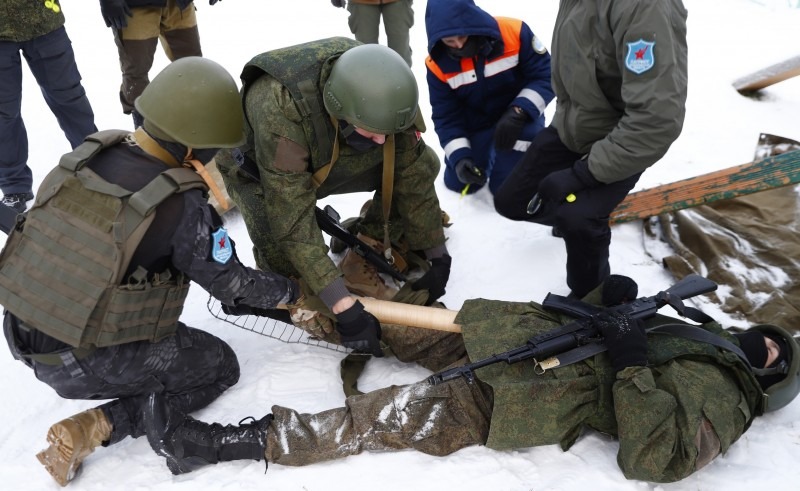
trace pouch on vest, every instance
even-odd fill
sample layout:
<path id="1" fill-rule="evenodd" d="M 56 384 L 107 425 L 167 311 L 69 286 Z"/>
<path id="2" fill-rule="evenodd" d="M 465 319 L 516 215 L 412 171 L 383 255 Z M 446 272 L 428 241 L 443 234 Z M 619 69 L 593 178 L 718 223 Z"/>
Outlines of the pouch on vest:
<path id="1" fill-rule="evenodd" d="M 174 332 L 189 286 L 185 277 L 172 278 L 162 273 L 149 282 L 145 270 L 138 271 L 128 284 L 120 284 L 134 252 L 155 216 L 155 207 L 170 196 L 194 188 L 206 189 L 201 177 L 189 169 L 175 168 L 164 171 L 139 191 L 135 193 L 108 182 L 86 167 L 86 163 L 102 149 L 118 144 L 129 134 L 120 130 L 108 130 L 90 135 L 83 144 L 61 158 L 59 164 L 44 180 L 23 224 L 13 230 L 0 257 L 0 303 L 27 325 L 74 347 L 107 346 L 140 340 L 156 341 Z"/>

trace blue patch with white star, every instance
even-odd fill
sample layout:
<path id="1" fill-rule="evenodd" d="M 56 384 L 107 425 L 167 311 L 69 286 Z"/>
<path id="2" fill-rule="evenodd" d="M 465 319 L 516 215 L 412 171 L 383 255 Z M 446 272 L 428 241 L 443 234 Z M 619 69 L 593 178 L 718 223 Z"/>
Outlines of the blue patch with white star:
<path id="1" fill-rule="evenodd" d="M 641 39 L 632 43 L 627 43 L 628 51 L 625 61 L 625 65 L 629 70 L 638 75 L 650 70 L 655 65 L 654 52 L 653 53 L 655 42 L 648 42 Z"/>
<path id="2" fill-rule="evenodd" d="M 229 261 L 233 254 L 228 234 L 225 228 L 221 227 L 212 233 L 212 246 L 211 255 L 212 259 L 221 264 L 225 264 Z"/>

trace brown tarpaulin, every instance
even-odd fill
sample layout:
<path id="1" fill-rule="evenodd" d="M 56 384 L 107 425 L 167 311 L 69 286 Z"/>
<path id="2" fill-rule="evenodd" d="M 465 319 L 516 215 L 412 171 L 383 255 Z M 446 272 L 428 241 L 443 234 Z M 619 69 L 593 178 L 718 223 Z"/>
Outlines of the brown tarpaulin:
<path id="1" fill-rule="evenodd" d="M 722 310 L 751 323 L 769 323 L 779 325 L 794 332 L 800 332 L 800 266 L 799 187 L 789 186 L 729 200 L 723 200 L 691 209 L 665 214 L 645 223 L 645 248 L 648 254 L 658 260 L 678 279 L 690 273 L 702 274 L 721 286 L 718 297 Z M 664 242 L 671 246 L 672 254 L 664 257 Z"/>

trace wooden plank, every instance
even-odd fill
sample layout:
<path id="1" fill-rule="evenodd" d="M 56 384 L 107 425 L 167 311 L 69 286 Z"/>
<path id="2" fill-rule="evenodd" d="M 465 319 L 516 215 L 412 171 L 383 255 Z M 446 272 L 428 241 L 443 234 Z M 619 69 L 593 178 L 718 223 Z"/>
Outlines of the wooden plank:
<path id="1" fill-rule="evenodd" d="M 629 194 L 626 198 L 610 215 L 610 224 L 616 224 L 645 218 L 663 213 L 694 207 L 719 200 L 728 199 L 788 185 L 800 183 L 800 150 L 794 150 L 758 161 L 740 165 Z"/>
<path id="2" fill-rule="evenodd" d="M 735 80 L 733 83 L 734 88 L 740 93 L 744 93 L 757 91 L 784 80 L 800 75 L 800 55 L 775 64 Z"/>

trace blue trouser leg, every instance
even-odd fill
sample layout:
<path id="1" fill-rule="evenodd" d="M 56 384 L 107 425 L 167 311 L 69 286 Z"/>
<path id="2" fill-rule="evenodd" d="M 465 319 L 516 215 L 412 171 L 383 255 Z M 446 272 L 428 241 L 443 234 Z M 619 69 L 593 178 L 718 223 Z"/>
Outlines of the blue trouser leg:
<path id="1" fill-rule="evenodd" d="M 521 132 L 513 149 L 505 151 L 494 149 L 492 140 L 492 151 L 494 158 L 490 160 L 492 163 L 489 178 L 489 187 L 492 194 L 496 194 L 497 192 L 522 158 L 535 137 L 544 127 L 544 116 L 528 122 Z"/>
<path id="2" fill-rule="evenodd" d="M 82 143 L 86 136 L 97 131 L 94 121 L 94 114 L 81 82 L 81 77 L 76 64 L 70 40 L 64 28 L 62 27 L 50 33 L 23 44 L 23 53 L 33 74 L 39 85 L 45 100 L 57 120 L 73 149 Z"/>
<path id="3" fill-rule="evenodd" d="M 0 41 L 0 190 L 5 194 L 30 192 L 32 188 L 32 174 L 27 165 L 28 151 L 27 132 L 21 116 L 22 84 L 21 58 L 19 52 L 21 48 L 21 43 L 6 41 Z"/>
<path id="4" fill-rule="evenodd" d="M 492 141 L 493 133 L 493 129 L 489 128 L 468 135 L 473 162 L 486 173 L 490 180 L 492 179 L 491 174 L 494 163 L 495 156 Z M 456 162 L 451 162 L 445 157 L 446 167 L 444 177 L 444 183 L 448 189 L 461 193 L 466 185 L 460 182 L 455 171 L 455 166 Z M 471 184 L 468 190 L 468 194 L 473 194 L 483 187 L 479 185 Z"/>

